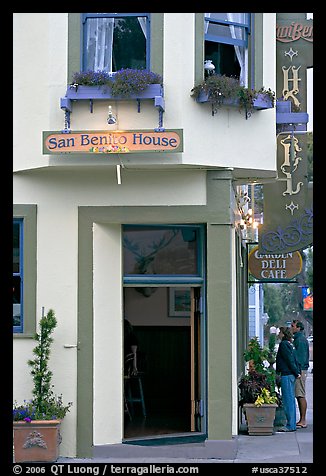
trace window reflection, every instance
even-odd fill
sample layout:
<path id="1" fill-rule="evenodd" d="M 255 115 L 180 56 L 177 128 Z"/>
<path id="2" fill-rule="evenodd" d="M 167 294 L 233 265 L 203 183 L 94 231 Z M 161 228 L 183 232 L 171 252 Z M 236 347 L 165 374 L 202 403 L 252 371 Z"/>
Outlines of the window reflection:
<path id="1" fill-rule="evenodd" d="M 196 227 L 147 227 L 125 226 L 123 235 L 124 257 L 124 274 L 141 275 L 145 274 L 150 275 L 198 275 L 197 251 L 198 239 L 198 233 Z"/>

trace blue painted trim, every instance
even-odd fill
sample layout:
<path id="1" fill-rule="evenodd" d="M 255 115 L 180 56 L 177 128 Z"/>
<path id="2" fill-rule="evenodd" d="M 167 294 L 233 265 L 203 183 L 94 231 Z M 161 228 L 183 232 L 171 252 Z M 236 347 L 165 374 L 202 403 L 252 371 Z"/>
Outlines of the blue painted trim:
<path id="1" fill-rule="evenodd" d="M 20 277 L 20 326 L 13 326 L 13 333 L 24 333 L 24 298 L 23 300 L 24 292 L 24 269 L 23 265 L 24 259 L 24 222 L 23 218 L 14 218 L 13 223 L 19 225 L 19 272 L 12 275 Z"/>
<path id="2" fill-rule="evenodd" d="M 163 284 L 180 285 L 184 284 L 195 285 L 200 285 L 204 282 L 202 277 L 198 277 L 191 275 L 152 275 L 148 274 L 144 275 L 136 274 L 134 275 L 126 274 L 123 279 L 123 284 L 140 284 L 144 283 L 147 285 L 151 284 L 154 285 Z"/>
<path id="3" fill-rule="evenodd" d="M 236 27 L 244 29 L 244 34 L 245 38 L 244 40 L 240 40 L 223 36 L 212 35 L 210 34 L 205 34 L 205 40 L 215 42 L 227 44 L 248 47 L 248 36 L 250 32 L 250 28 L 251 14 L 246 12 L 246 23 L 240 23 L 215 19 L 210 17 L 204 17 L 204 22 L 208 21 L 210 23 L 224 26 L 228 25 L 232 25 Z"/>
<path id="4" fill-rule="evenodd" d="M 222 36 L 213 35 L 207 34 L 205 34 L 205 40 L 207 41 L 211 41 L 213 42 L 226 44 L 233 45 L 242 46 L 246 47 L 247 45 L 247 41 L 245 40 L 235 39 Z"/>
<path id="5" fill-rule="evenodd" d="M 306 113 L 284 113 L 276 112 L 276 123 L 279 124 L 307 124 L 309 121 L 309 115 Z"/>
<path id="6" fill-rule="evenodd" d="M 65 111 L 73 112 L 72 111 L 72 104 L 71 100 L 67 97 L 62 97 L 64 98 L 60 98 L 60 107 Z"/>
<path id="7" fill-rule="evenodd" d="M 292 112 L 292 102 L 289 100 L 276 100 L 276 124 L 301 124 L 306 125 L 309 121 L 309 115 L 305 112 Z"/>

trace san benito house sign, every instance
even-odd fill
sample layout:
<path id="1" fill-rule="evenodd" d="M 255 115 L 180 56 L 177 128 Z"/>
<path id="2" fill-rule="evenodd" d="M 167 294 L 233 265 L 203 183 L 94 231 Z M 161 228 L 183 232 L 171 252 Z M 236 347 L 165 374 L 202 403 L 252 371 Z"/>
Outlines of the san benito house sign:
<path id="1" fill-rule="evenodd" d="M 154 130 L 111 131 L 72 131 L 68 133 L 64 133 L 61 131 L 43 131 L 43 154 L 79 153 L 88 154 L 129 153 L 160 152 L 183 152 L 183 130 L 177 129 L 175 130 L 167 130 L 158 132 Z"/>

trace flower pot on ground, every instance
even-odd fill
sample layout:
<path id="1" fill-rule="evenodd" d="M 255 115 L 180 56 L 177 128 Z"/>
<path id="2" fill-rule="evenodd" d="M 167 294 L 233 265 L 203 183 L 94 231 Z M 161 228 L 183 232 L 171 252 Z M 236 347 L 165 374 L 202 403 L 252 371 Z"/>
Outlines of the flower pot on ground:
<path id="1" fill-rule="evenodd" d="M 55 462 L 59 456 L 59 446 L 61 442 L 61 437 L 60 430 L 61 420 L 33 420 L 30 422 L 19 421 L 13 422 L 14 438 L 14 452 L 15 462 Z"/>
<path id="2" fill-rule="evenodd" d="M 279 394 L 275 369 L 271 366 L 266 366 L 267 357 L 270 357 L 270 349 L 262 348 L 259 343 L 258 338 L 254 337 L 249 342 L 248 347 L 244 354 L 245 359 L 249 364 L 249 370 L 240 380 L 238 385 L 240 392 L 239 406 L 243 411 L 246 419 L 249 435 L 268 435 L 273 434 L 274 421 L 275 421 L 276 408 L 281 405 L 281 398 Z"/>
<path id="3" fill-rule="evenodd" d="M 31 368 L 31 373 L 34 383 L 32 399 L 21 404 L 14 402 L 13 411 L 14 455 L 15 462 L 29 462 L 33 461 L 42 462 L 52 462 L 56 461 L 59 455 L 59 445 L 61 441 L 60 430 L 61 421 L 70 409 L 72 403 L 64 404 L 61 395 L 55 395 L 51 386 L 52 374 L 48 367 L 48 362 L 50 354 L 51 343 L 54 341 L 51 335 L 57 324 L 54 312 L 51 308 L 47 314 L 40 319 L 40 332 L 35 334 L 34 339 L 38 342 L 33 350 L 34 358 L 28 361 L 28 364 Z"/>
<path id="4" fill-rule="evenodd" d="M 249 435 L 272 435 L 274 426 L 275 414 L 277 406 L 277 397 L 271 395 L 269 389 L 263 388 L 261 392 L 258 396 L 253 404 L 248 403 L 244 404 L 244 409 L 246 417 L 248 427 L 248 431 Z"/>
<path id="5" fill-rule="evenodd" d="M 254 404 L 250 404 L 246 403 L 248 404 L 244 404 L 244 409 L 246 417 L 248 428 L 248 434 L 252 436 L 265 436 L 272 435 L 274 431 L 275 412 L 278 404 L 263 404 L 258 407 Z"/>

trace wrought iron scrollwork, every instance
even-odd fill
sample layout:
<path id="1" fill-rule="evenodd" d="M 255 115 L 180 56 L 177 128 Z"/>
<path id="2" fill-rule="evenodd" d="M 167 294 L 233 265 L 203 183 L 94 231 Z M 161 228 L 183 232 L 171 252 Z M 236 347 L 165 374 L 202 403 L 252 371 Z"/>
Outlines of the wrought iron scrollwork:
<path id="1" fill-rule="evenodd" d="M 279 226 L 275 231 L 269 231 L 262 235 L 261 244 L 263 252 L 268 253 L 282 252 L 290 247 L 297 247 L 297 249 L 303 248 L 307 246 L 312 242 L 313 224 L 313 208 L 305 209 L 303 215 L 297 219 L 293 220 L 287 227 L 283 228 Z"/>

